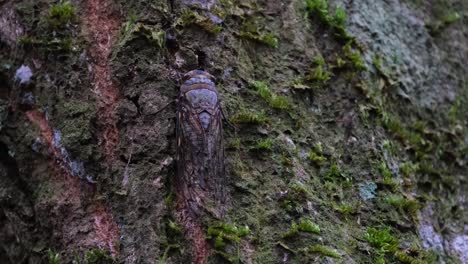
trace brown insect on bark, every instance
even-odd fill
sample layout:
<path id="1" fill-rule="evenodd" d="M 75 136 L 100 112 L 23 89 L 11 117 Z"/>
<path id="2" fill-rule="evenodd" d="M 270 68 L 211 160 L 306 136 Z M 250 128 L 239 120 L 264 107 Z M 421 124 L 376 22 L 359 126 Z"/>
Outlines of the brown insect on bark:
<path id="1" fill-rule="evenodd" d="M 223 116 L 220 101 L 220 96 L 214 84 L 214 77 L 205 71 L 193 70 L 184 75 L 178 99 L 176 135 L 177 149 L 177 176 L 176 180 L 177 198 L 177 204 L 180 220 L 185 227 L 188 238 L 192 241 L 194 263 L 205 263 L 208 256 L 209 247 L 206 241 L 200 223 L 200 219 L 207 214 L 219 219 L 223 219 L 226 209 L 226 194 L 225 187 L 226 183 L 224 161 L 223 130 L 222 124 Z"/>
<path id="2" fill-rule="evenodd" d="M 218 218 L 223 218 L 225 211 L 226 196 L 225 191 L 225 176 L 222 120 L 223 116 L 220 101 L 220 97 L 214 83 L 214 77 L 205 71 L 199 70 L 193 70 L 184 75 L 178 100 L 177 123 L 176 135 L 177 139 L 177 186 L 179 195 L 183 197 L 186 207 L 192 217 L 198 217 L 203 212 L 207 212 Z"/>

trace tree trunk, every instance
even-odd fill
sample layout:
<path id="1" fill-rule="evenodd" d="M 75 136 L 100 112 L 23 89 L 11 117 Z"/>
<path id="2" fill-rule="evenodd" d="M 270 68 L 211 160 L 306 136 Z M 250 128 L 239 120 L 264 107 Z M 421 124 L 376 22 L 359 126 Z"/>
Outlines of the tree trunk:
<path id="1" fill-rule="evenodd" d="M 366 0 L 209 0 L 136 1 L 102 0 L 64 1 L 0 0 L 0 263 L 146 263 L 468 263 L 467 165 L 468 157 L 468 5 L 466 1 Z M 223 139 L 225 175 L 225 193 L 212 196 L 226 198 L 226 215 L 199 211 L 187 219 L 178 185 L 191 188 L 177 172 L 177 151 L 187 151 L 176 143 L 177 98 L 184 73 L 201 68 L 215 77 L 224 119 Z M 219 201 L 199 206 L 222 212 Z M 221 162 L 202 161 L 192 166 L 213 166 Z M 184 159 L 194 156 L 187 152 Z"/>

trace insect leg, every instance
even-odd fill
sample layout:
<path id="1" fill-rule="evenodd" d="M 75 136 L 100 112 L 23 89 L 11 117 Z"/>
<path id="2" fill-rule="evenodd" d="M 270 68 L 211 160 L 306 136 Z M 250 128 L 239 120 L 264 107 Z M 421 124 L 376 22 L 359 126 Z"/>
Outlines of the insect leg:
<path id="1" fill-rule="evenodd" d="M 169 106 L 174 103 L 176 103 L 179 101 L 176 99 L 172 101 L 167 104 L 156 112 L 155 115 L 156 115 L 158 114 L 164 110 Z"/>

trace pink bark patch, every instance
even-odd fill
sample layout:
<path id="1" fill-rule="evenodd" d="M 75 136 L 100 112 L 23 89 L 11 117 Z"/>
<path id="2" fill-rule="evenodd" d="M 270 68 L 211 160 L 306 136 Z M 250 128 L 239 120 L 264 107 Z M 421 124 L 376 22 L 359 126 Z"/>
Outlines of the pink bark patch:
<path id="1" fill-rule="evenodd" d="M 185 201 L 187 200 L 179 195 L 178 194 L 177 200 L 177 204 L 176 206 L 178 213 L 177 212 L 178 221 L 184 227 L 186 239 L 190 241 L 192 246 L 192 259 L 194 264 L 205 264 L 207 261 L 210 254 L 210 246 L 207 241 L 204 234 L 203 230 L 197 221 L 191 217 Z"/>
<path id="2" fill-rule="evenodd" d="M 91 63 L 92 70 L 93 90 L 97 99 L 97 116 L 100 129 L 100 141 L 103 146 L 107 161 L 111 163 L 115 161 L 117 148 L 119 139 L 119 134 L 117 126 L 118 119 L 115 110 L 119 97 L 119 93 L 118 88 L 112 80 L 112 71 L 109 58 L 112 52 L 113 43 L 117 36 L 120 24 L 120 19 L 111 12 L 112 8 L 109 1 L 105 0 L 88 0 L 83 3 L 87 14 L 83 17 L 86 31 L 91 44 L 89 51 L 93 62 Z"/>
<path id="3" fill-rule="evenodd" d="M 104 204 L 98 200 L 93 200 L 85 199 L 94 196 L 94 188 L 87 183 L 72 175 L 67 166 L 62 162 L 63 158 L 61 149 L 54 145 L 54 131 L 45 117 L 44 113 L 34 110 L 26 112 L 27 118 L 40 129 L 40 133 L 51 156 L 50 168 L 56 175 L 51 179 L 57 183 L 53 186 L 58 186 L 53 197 L 48 202 L 52 207 L 51 216 L 55 218 L 51 220 L 55 225 L 60 227 L 63 243 L 66 246 L 73 245 L 79 248 L 83 247 L 85 248 L 96 247 L 107 250 L 114 256 L 118 255 L 119 233 L 117 225 L 114 221 L 112 216 Z M 56 216 L 62 216 L 64 213 L 64 217 L 57 218 Z M 76 230 L 88 230 L 85 232 Z"/>
<path id="4" fill-rule="evenodd" d="M 110 253 L 114 256 L 116 256 L 118 252 L 118 247 L 117 249 L 118 244 L 119 236 L 118 228 L 111 215 L 103 204 L 97 202 L 95 209 L 94 216 L 93 214 L 94 222 L 94 228 L 96 232 L 96 236 L 98 240 L 98 242 L 103 243 L 102 246 L 109 249 Z"/>

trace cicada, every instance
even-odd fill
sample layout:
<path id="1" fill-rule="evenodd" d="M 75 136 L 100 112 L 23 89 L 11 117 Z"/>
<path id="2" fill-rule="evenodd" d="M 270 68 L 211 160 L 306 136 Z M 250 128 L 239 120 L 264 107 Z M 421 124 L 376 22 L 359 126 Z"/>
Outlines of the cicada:
<path id="1" fill-rule="evenodd" d="M 207 72 L 200 70 L 193 70 L 184 75 L 178 99 L 176 136 L 177 150 L 177 174 L 176 185 L 179 201 L 192 219 L 200 217 L 204 213 L 208 213 L 218 218 L 223 218 L 226 208 L 226 184 L 224 160 L 223 133 L 223 115 L 220 100 L 220 96 L 214 84 L 215 78 Z"/>

